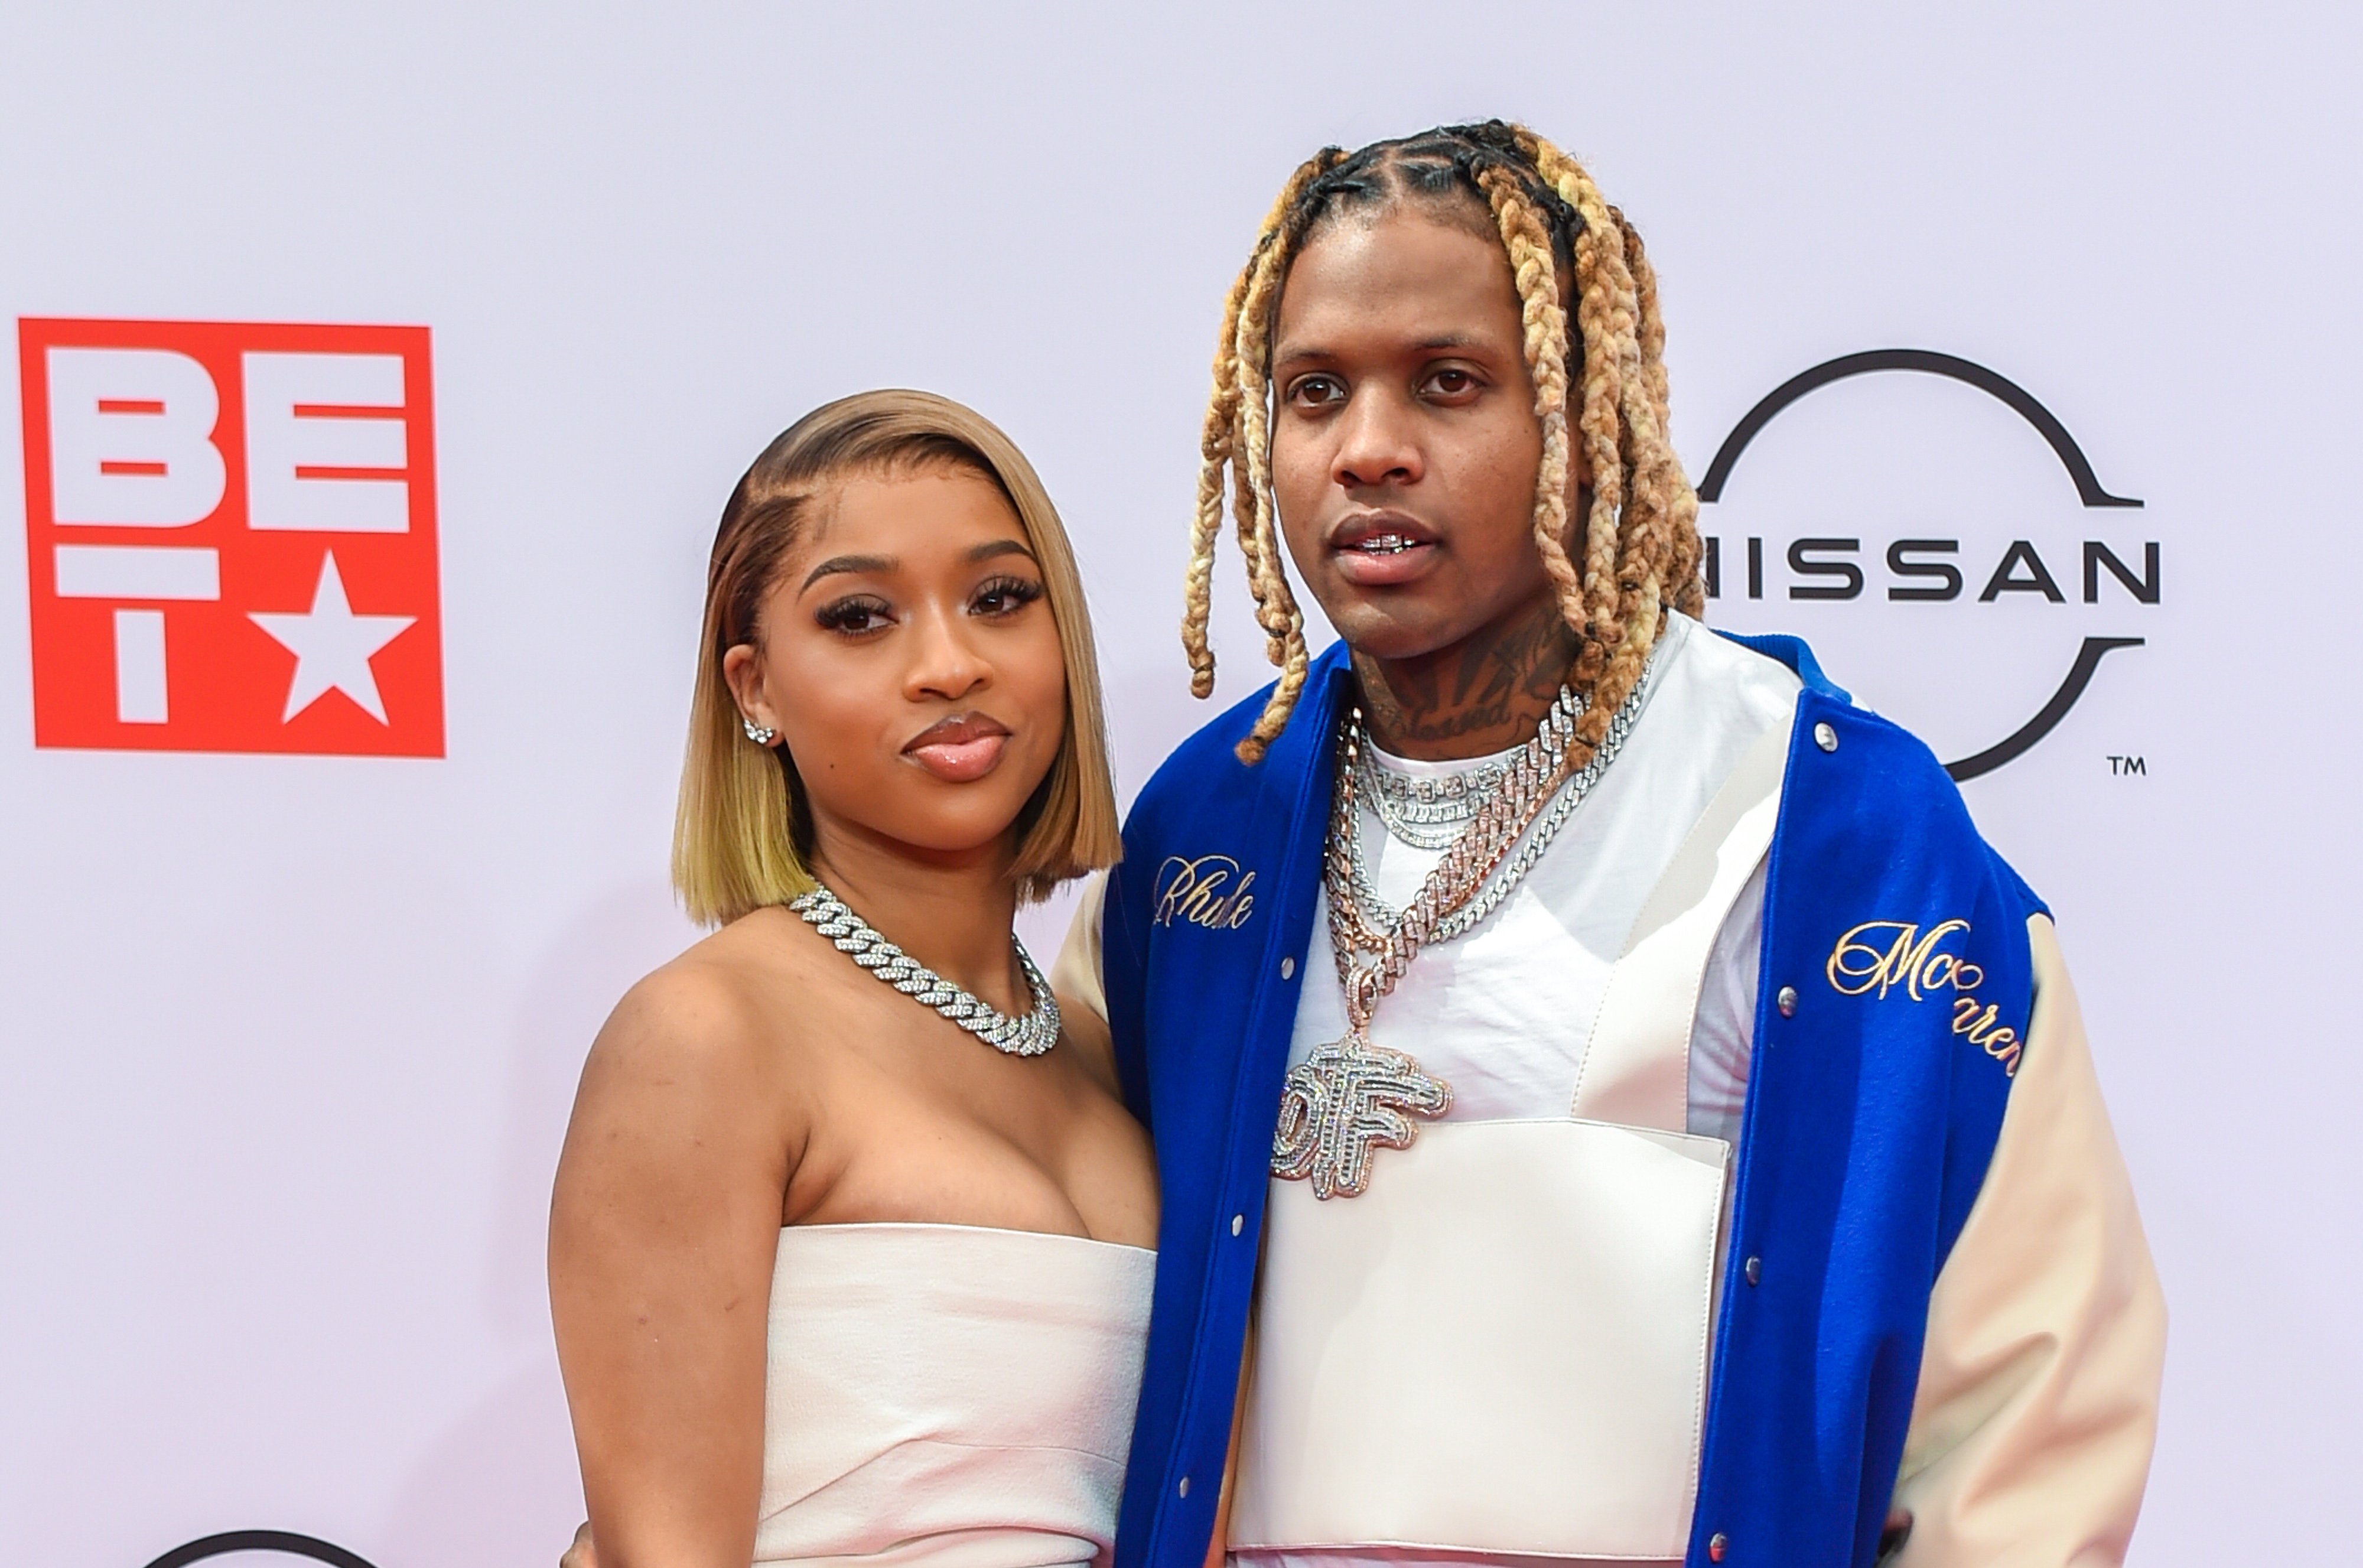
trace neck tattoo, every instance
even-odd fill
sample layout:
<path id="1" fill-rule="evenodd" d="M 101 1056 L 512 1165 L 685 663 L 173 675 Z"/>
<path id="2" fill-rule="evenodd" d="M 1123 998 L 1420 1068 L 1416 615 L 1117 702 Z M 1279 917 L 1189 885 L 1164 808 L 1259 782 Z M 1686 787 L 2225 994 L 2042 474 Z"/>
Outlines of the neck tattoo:
<path id="1" fill-rule="evenodd" d="M 1359 655 L 1354 662 L 1372 737 L 1396 754 L 1436 762 L 1515 747 L 1532 733 L 1553 704 L 1579 651 L 1577 639 L 1560 617 L 1556 602 L 1547 602 L 1510 623 L 1476 634 L 1459 646 L 1416 661 L 1382 662 Z"/>

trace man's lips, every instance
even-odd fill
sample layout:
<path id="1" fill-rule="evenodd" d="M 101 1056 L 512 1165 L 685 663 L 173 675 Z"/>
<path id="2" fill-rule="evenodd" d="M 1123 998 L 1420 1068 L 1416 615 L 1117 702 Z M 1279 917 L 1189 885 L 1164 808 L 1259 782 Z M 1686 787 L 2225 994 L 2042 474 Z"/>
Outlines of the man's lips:
<path id="1" fill-rule="evenodd" d="M 904 752 L 937 778 L 949 782 L 970 782 L 986 775 L 998 764 L 1010 735 L 1007 728 L 982 714 L 962 714 L 937 722 L 905 745 Z"/>
<path id="2" fill-rule="evenodd" d="M 1359 585 L 1381 586 L 1408 583 L 1426 573 L 1440 551 L 1440 541 L 1431 528 L 1404 514 L 1384 510 L 1356 515 L 1332 528 L 1329 538 L 1330 551 L 1343 577 Z"/>

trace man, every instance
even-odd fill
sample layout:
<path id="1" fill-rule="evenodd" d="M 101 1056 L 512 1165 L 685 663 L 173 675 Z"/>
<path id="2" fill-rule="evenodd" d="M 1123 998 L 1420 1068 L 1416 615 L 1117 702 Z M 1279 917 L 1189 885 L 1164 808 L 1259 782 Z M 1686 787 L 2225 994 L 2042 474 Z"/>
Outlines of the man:
<path id="1" fill-rule="evenodd" d="M 1165 1194 L 1156 1309 L 1116 1548 L 1119 1568 L 1192 1568 L 1226 1553 L 1258 1568 L 1594 1561 L 2084 1564 L 2120 1561 L 2147 1472 L 2164 1310 L 2044 906 L 1978 838 L 1948 778 L 1917 741 L 1849 703 L 1793 639 L 1720 639 L 1698 625 L 1696 505 L 1668 444 L 1658 291 L 1637 236 L 1570 158 L 1498 121 L 1314 158 L 1289 181 L 1228 303 L 1206 433 L 1185 641 L 1207 693 L 1206 593 L 1226 475 L 1279 682 L 1183 744 L 1135 804 L 1123 862 L 1082 910 L 1058 980 L 1104 1002 L 1129 1099 L 1154 1136 Z M 1282 543 L 1344 642 L 1311 658 L 1281 562 Z"/>

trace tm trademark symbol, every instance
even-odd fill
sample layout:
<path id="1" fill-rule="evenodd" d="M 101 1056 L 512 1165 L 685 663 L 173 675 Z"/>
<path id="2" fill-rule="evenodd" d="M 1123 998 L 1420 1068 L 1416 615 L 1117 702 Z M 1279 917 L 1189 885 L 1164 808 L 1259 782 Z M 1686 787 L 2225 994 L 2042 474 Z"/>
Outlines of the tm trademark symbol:
<path id="1" fill-rule="evenodd" d="M 2109 754 L 2106 759 L 2110 765 L 2113 776 L 2147 775 L 2146 759 L 2138 755 Z"/>

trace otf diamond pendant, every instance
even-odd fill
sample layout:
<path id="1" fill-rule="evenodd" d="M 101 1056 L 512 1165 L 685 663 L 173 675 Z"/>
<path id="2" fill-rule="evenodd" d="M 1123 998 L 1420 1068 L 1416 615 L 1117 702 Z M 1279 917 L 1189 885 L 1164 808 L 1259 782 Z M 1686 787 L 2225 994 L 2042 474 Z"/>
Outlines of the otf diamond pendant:
<path id="1" fill-rule="evenodd" d="M 1432 1119 L 1445 1115 L 1452 1104 L 1452 1089 L 1404 1053 L 1372 1045 L 1359 1030 L 1319 1047 L 1285 1075 L 1270 1168 L 1276 1177 L 1310 1180 L 1316 1199 L 1359 1195 L 1367 1187 L 1375 1148 L 1408 1149 L 1417 1135 L 1412 1114 Z"/>

